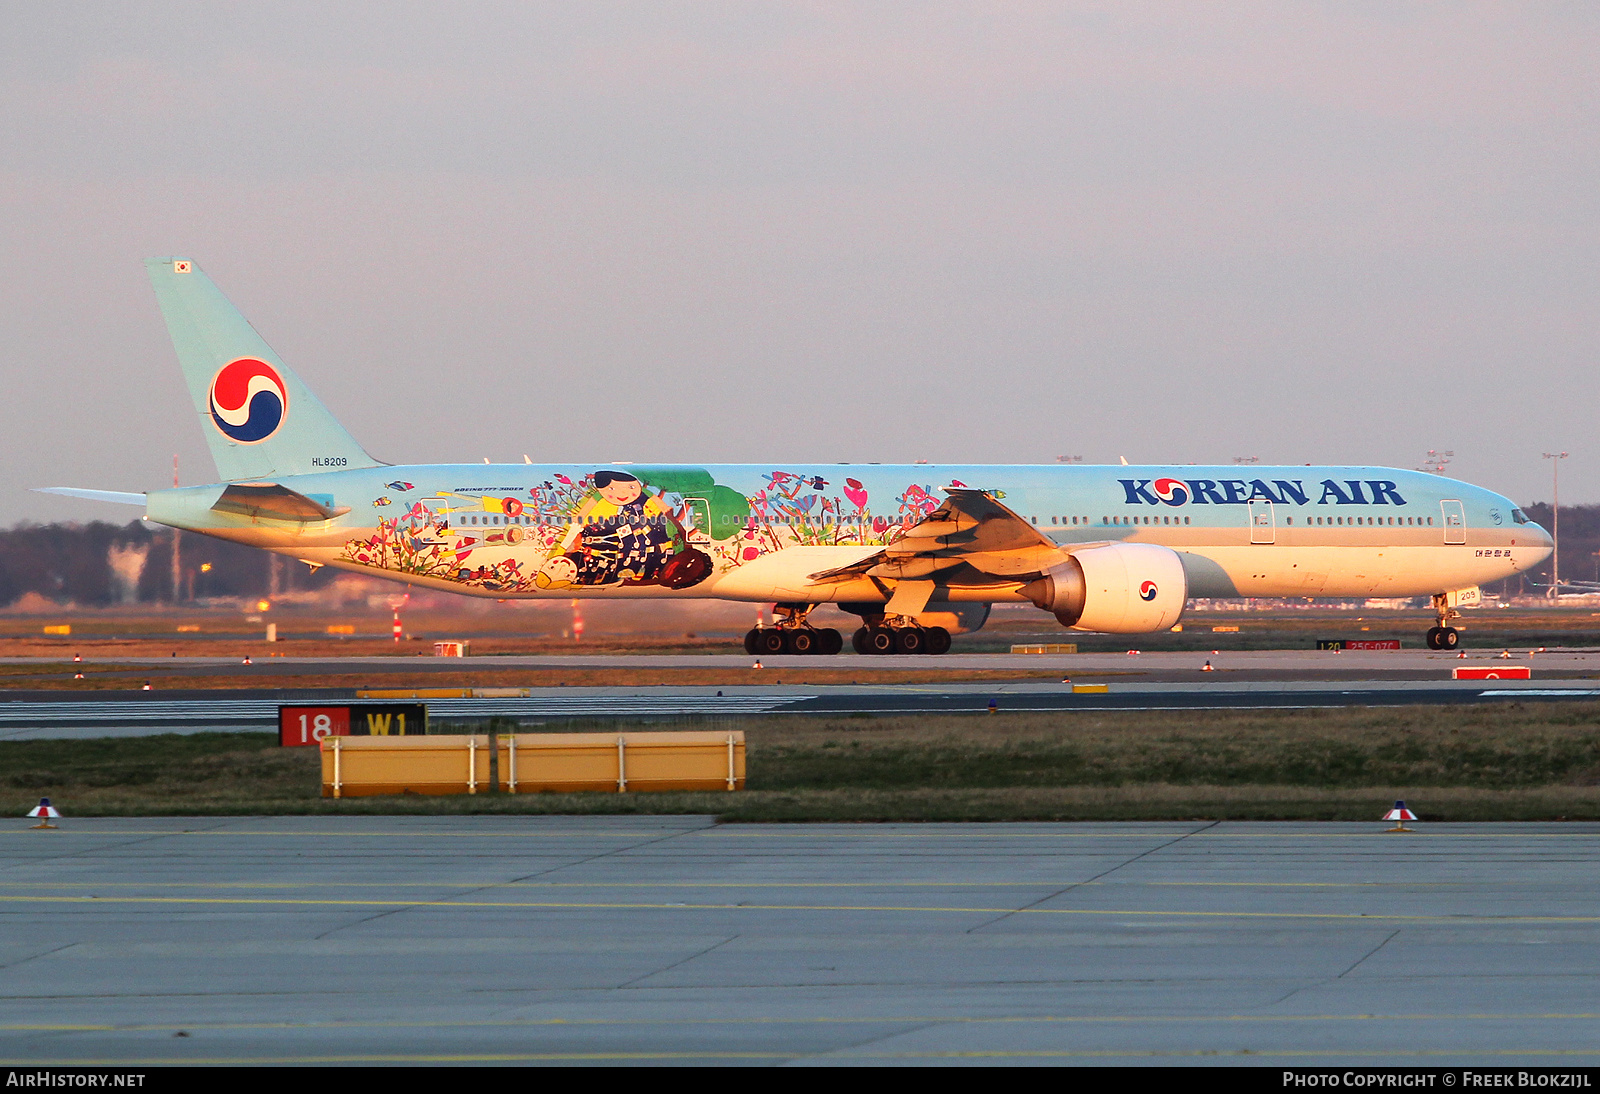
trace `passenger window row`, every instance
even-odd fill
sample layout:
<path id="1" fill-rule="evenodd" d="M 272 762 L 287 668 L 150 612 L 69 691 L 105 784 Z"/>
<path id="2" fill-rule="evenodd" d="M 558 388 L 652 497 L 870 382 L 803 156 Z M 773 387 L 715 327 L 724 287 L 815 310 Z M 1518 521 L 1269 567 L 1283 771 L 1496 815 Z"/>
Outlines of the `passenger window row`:
<path id="1" fill-rule="evenodd" d="M 1433 517 L 1340 517 L 1304 517 L 1306 526 L 1436 526 Z M 1100 524 L 1112 525 L 1190 525 L 1190 517 L 1160 516 L 1102 516 Z M 1089 525 L 1090 519 L 1086 517 L 1051 516 L 1050 520 L 1052 525 Z M 1294 526 L 1295 517 L 1285 517 L 1285 525 Z M 1031 523 L 1038 525 L 1039 517 L 1031 517 Z"/>
<path id="2" fill-rule="evenodd" d="M 1406 526 L 1434 526 L 1434 518 L 1410 517 L 1307 517 L 1304 522 L 1309 526 Z M 1286 517 L 1286 525 L 1294 525 L 1294 517 Z"/>

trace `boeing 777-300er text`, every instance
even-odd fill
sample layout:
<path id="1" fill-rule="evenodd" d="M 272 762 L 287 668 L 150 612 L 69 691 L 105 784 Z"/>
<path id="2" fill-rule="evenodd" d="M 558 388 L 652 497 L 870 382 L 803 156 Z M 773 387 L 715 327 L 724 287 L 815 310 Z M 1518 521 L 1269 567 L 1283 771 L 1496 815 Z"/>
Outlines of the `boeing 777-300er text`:
<path id="1" fill-rule="evenodd" d="M 943 653 L 953 632 L 978 629 L 995 603 L 1032 604 L 1080 631 L 1132 634 L 1170 630 L 1192 597 L 1432 597 L 1438 622 L 1426 636 L 1431 648 L 1451 649 L 1459 639 L 1449 622 L 1482 585 L 1527 570 L 1551 554 L 1552 538 L 1503 495 L 1432 474 L 1377 467 L 816 465 L 462 464 L 390 466 L 372 457 L 355 441 L 193 262 L 165 257 L 146 264 L 222 482 L 134 494 L 56 487 L 49 492 L 143 505 L 149 521 L 257 547 L 304 561 L 434 589 L 492 598 L 713 598 L 775 604 L 775 625 L 746 635 L 749 652 L 836 653 L 842 635 L 807 622 L 812 608 L 829 602 L 863 620 L 852 641 L 860 653 Z"/>

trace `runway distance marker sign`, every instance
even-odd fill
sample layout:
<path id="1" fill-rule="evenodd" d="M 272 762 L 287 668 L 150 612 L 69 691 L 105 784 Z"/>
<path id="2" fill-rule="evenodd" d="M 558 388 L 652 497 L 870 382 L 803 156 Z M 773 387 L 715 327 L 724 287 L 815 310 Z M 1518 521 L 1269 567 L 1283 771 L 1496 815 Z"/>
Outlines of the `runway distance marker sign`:
<path id="1" fill-rule="evenodd" d="M 280 745 L 286 747 L 315 747 L 328 736 L 419 736 L 427 733 L 427 704 L 399 704 L 388 703 L 330 706 L 279 706 Z"/>

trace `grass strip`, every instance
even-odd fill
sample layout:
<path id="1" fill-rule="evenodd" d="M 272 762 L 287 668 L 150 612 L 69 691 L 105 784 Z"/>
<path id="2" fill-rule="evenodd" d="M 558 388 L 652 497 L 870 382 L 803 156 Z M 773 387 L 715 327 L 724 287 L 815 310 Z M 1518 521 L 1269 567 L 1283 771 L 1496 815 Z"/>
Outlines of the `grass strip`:
<path id="1" fill-rule="evenodd" d="M 1275 819 L 1372 820 L 1397 797 L 1432 821 L 1600 819 L 1600 703 L 1545 703 L 1465 707 L 1350 708 L 1292 711 L 1126 711 L 827 718 L 784 716 L 743 720 L 748 749 L 749 788 L 739 793 L 556 794 L 322 799 L 315 750 L 279 748 L 269 734 L 195 734 L 116 739 L 0 742 L 0 806 L 17 816 L 45 795 L 73 815 L 712 813 L 729 820 L 804 821 Z"/>

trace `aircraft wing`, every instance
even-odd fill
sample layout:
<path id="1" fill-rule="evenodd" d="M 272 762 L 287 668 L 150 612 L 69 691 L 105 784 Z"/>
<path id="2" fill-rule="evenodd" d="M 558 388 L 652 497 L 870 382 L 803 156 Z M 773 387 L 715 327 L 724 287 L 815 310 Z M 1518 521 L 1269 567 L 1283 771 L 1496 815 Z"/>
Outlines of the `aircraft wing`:
<path id="1" fill-rule="evenodd" d="M 979 583 L 1007 583 L 1029 579 L 1065 560 L 1068 553 L 995 498 L 994 491 L 949 486 L 946 501 L 894 543 L 850 565 L 810 575 L 812 580 L 823 582 L 864 577 L 897 581 L 948 581 L 952 578 Z"/>

